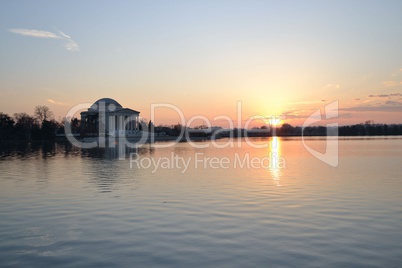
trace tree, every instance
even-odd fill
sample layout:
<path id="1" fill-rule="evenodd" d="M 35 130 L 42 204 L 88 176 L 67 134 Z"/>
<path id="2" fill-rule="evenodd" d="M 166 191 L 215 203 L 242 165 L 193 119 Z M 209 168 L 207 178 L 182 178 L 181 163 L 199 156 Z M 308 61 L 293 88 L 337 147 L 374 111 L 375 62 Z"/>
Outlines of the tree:
<path id="1" fill-rule="evenodd" d="M 71 125 L 72 129 L 77 131 L 78 130 L 80 129 L 81 125 L 81 120 L 80 120 L 77 118 L 72 118 L 71 121 Z"/>
<path id="2" fill-rule="evenodd" d="M 22 139 L 22 135 L 24 139 L 29 140 L 31 139 L 32 130 L 35 125 L 37 126 L 38 124 L 36 118 L 33 117 L 25 113 L 16 113 L 15 112 L 14 117 L 16 121 L 16 127 L 17 135 L 18 133 Z"/>
<path id="3" fill-rule="evenodd" d="M 154 125 L 151 120 L 150 120 L 148 124 L 148 131 L 152 133 L 154 132 Z"/>
<path id="4" fill-rule="evenodd" d="M 148 130 L 148 126 L 145 120 L 146 119 L 141 119 L 139 123 L 139 130 L 142 131 L 146 131 Z"/>
<path id="5" fill-rule="evenodd" d="M 0 111 L 0 140 L 2 140 L 11 139 L 13 130 L 14 130 L 14 120 L 7 114 L 1 113 Z"/>
<path id="6" fill-rule="evenodd" d="M 39 121 L 42 126 L 43 122 L 48 121 L 52 119 L 53 119 L 54 115 L 52 111 L 50 111 L 50 109 L 46 106 L 42 106 L 40 105 L 35 107 L 34 115 Z"/>
<path id="7" fill-rule="evenodd" d="M 61 126 L 61 124 L 54 120 L 45 120 L 44 122 L 43 120 L 41 131 L 43 140 L 53 140 L 56 136 L 56 132 Z"/>
<path id="8" fill-rule="evenodd" d="M 8 114 L 0 113 L 0 128 L 4 129 L 5 128 L 12 127 L 15 122 L 14 121 Z"/>
<path id="9" fill-rule="evenodd" d="M 294 127 L 287 123 L 284 123 L 281 127 L 280 132 L 281 132 L 280 134 L 285 136 L 288 135 L 292 135 L 293 133 Z"/>
<path id="10" fill-rule="evenodd" d="M 63 118 L 60 125 L 59 130 L 58 128 L 57 133 L 71 134 L 79 133 L 82 131 L 81 124 L 81 120 L 78 120 L 80 119 L 73 117 L 75 118 Z M 71 133 L 65 133 L 65 127 L 67 123 L 70 127 Z"/>

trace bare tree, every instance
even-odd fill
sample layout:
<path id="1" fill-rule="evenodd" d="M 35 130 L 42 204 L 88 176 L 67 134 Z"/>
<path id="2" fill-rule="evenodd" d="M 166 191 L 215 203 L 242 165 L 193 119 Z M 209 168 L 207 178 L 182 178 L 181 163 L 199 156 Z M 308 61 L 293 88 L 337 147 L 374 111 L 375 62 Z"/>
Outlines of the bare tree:
<path id="1" fill-rule="evenodd" d="M 40 106 L 36 106 L 35 109 L 34 114 L 37 119 L 38 119 L 41 124 L 46 121 L 53 119 L 54 115 L 52 111 L 50 111 L 50 110 L 47 106 L 43 106 L 39 105 Z"/>

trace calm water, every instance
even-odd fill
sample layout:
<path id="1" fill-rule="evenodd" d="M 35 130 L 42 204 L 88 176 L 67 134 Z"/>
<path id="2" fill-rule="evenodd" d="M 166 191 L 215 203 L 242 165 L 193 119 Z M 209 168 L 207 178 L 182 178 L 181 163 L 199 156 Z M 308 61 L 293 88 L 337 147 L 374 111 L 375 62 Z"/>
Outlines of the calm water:
<path id="1" fill-rule="evenodd" d="M 131 159 L 119 160 L 116 149 L 81 150 L 62 144 L 46 146 L 2 146 L 0 156 L 0 266 L 27 267 L 67 266 L 72 267 L 96 266 L 101 267 L 119 266 L 134 267 L 280 267 L 402 267 L 402 137 L 345 139 L 339 141 L 339 165 L 335 168 L 327 165 L 310 155 L 303 147 L 300 139 L 278 139 L 276 147 L 272 139 L 253 139 L 254 144 L 268 144 L 270 148 L 260 149 L 252 148 L 243 141 L 240 146 L 236 143 L 234 148 L 219 149 L 214 147 L 196 149 L 185 143 L 180 143 L 171 148 L 161 149 L 148 144 L 134 151 L 138 156 Z M 273 152 L 281 158 L 283 165 L 266 167 L 268 155 Z M 248 159 L 265 159 L 262 166 L 239 166 L 239 160 Z M 310 146 L 321 150 L 326 145 L 323 139 L 313 139 L 307 142 Z M 172 167 L 173 159 L 190 161 L 187 170 L 179 165 Z M 165 166 L 155 169 L 152 160 L 165 162 Z M 218 168 L 206 158 L 227 163 Z M 197 145 L 212 145 L 209 141 Z"/>

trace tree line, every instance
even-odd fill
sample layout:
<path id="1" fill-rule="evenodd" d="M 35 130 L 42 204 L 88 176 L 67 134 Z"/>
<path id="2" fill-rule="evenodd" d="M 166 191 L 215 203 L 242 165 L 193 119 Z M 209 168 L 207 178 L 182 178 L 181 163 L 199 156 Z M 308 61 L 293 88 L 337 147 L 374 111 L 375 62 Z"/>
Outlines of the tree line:
<path id="1" fill-rule="evenodd" d="M 54 119 L 54 115 L 52 111 L 46 106 L 36 106 L 34 110 L 34 115 L 30 115 L 26 113 L 15 113 L 13 116 L 0 112 L 0 141 L 13 141 L 20 140 L 24 141 L 39 140 L 51 140 L 55 139 L 57 130 L 58 130 L 62 127 L 62 123 L 58 122 Z"/>
<path id="2" fill-rule="evenodd" d="M 63 136 L 64 130 L 65 118 L 61 122 L 55 121 L 53 112 L 46 106 L 36 106 L 33 115 L 25 113 L 15 113 L 13 116 L 0 112 L 0 141 L 20 141 L 43 140 L 55 140 L 57 136 Z M 231 136 L 237 137 L 238 136 L 260 137 L 277 135 L 278 136 L 323 136 L 334 132 L 323 126 L 310 126 L 303 129 L 298 126 L 294 126 L 286 123 L 272 130 L 265 126 L 248 130 L 242 129 L 227 130 L 227 133 L 221 130 L 220 137 Z M 339 136 L 353 136 L 396 135 L 402 135 L 402 124 L 376 124 L 371 119 L 364 123 L 338 127 L 337 132 Z M 147 125 L 146 120 L 141 120 L 139 126 L 140 130 L 157 133 L 170 136 L 178 136 L 182 130 L 187 130 L 188 128 L 179 124 L 171 125 L 163 125 L 155 126 L 150 120 Z M 86 135 L 85 130 L 82 129 L 80 120 L 76 118 L 72 118 L 69 122 L 73 133 L 80 133 L 82 137 Z M 214 131 L 209 132 L 199 132 L 191 133 L 191 135 L 212 135 Z"/>
<path id="3" fill-rule="evenodd" d="M 402 135 L 402 124 L 375 124 L 373 120 L 369 120 L 364 123 L 343 126 L 339 126 L 337 130 L 332 127 L 331 132 L 328 127 L 322 126 L 309 126 L 303 129 L 298 126 L 293 126 L 287 123 L 275 129 L 275 134 L 279 136 L 322 136 L 331 135 L 331 133 L 337 132 L 339 136 L 375 136 L 398 135 Z M 273 131 L 268 131 L 269 135 L 271 135 Z"/>

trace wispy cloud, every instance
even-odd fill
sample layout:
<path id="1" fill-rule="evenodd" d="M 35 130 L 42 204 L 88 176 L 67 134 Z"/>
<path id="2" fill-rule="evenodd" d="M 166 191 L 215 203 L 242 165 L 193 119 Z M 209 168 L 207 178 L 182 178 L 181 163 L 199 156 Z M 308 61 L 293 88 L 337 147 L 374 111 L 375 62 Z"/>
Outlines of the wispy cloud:
<path id="1" fill-rule="evenodd" d="M 65 48 L 70 51 L 78 51 L 80 50 L 79 46 L 75 41 L 71 39 L 71 37 L 60 30 L 59 30 L 55 28 L 59 33 L 62 37 L 68 41 L 65 45 Z"/>
<path id="2" fill-rule="evenodd" d="M 381 83 L 385 86 L 391 87 L 392 86 L 402 85 L 402 82 L 392 81 L 385 81 Z"/>
<path id="3" fill-rule="evenodd" d="M 380 112 L 402 112 L 402 102 L 390 101 L 386 101 L 386 102 L 382 104 L 378 103 L 377 105 L 367 105 L 359 106 L 344 108 L 340 108 L 339 111 L 347 111 L 364 112 L 369 112 L 367 111 L 375 112 L 373 111 Z"/>
<path id="4" fill-rule="evenodd" d="M 323 103 L 327 101 L 323 99 L 322 100 L 318 100 L 306 101 L 301 101 L 295 102 L 289 103 L 293 105 L 296 104 L 308 104 L 319 103 Z"/>
<path id="5" fill-rule="evenodd" d="M 389 94 L 383 94 L 373 95 L 369 95 L 367 96 L 371 98 L 376 97 L 382 98 L 389 97 L 393 97 L 402 96 L 402 93 L 393 93 Z"/>
<path id="6" fill-rule="evenodd" d="M 393 101 L 386 101 L 385 104 L 387 105 L 398 106 L 402 106 L 402 103 L 401 102 Z"/>
<path id="7" fill-rule="evenodd" d="M 286 113 L 282 114 L 283 119 L 286 120 L 303 119 L 308 118 L 312 116 L 312 111 L 302 111 L 302 110 L 297 113 Z M 339 115 L 338 113 L 338 118 L 349 118 L 351 117 L 351 113 L 340 113 Z M 313 116 L 313 118 L 316 118 L 324 121 L 328 120 L 332 120 L 330 119 L 326 119 L 325 116 L 321 117 L 319 115 L 317 116 Z"/>
<path id="8" fill-rule="evenodd" d="M 39 30 L 29 29 L 21 29 L 15 28 L 17 29 L 10 29 L 8 30 L 9 32 L 29 37 L 41 38 L 56 39 L 60 39 L 68 41 L 65 44 L 65 48 L 70 51 L 78 51 L 80 50 L 79 46 L 70 36 L 55 28 L 59 33 L 59 34 L 54 33 L 52 32 Z"/>
<path id="9" fill-rule="evenodd" d="M 378 95 L 369 95 L 368 97 L 372 98 L 375 97 L 384 98 L 385 97 L 389 97 L 389 94 L 380 94 Z"/>
<path id="10" fill-rule="evenodd" d="M 48 102 L 54 104 L 64 106 L 68 105 L 65 103 L 56 101 L 51 99 L 47 99 Z"/>
<path id="11" fill-rule="evenodd" d="M 329 88 L 334 88 L 339 89 L 340 87 L 340 85 L 338 84 L 328 84 L 323 87 L 324 89 Z"/>
<path id="12" fill-rule="evenodd" d="M 16 34 L 20 34 L 21 35 L 30 37 L 43 38 L 61 39 L 61 37 L 56 34 L 53 33 L 48 31 L 35 30 L 27 29 L 9 29 L 8 31 Z"/>

